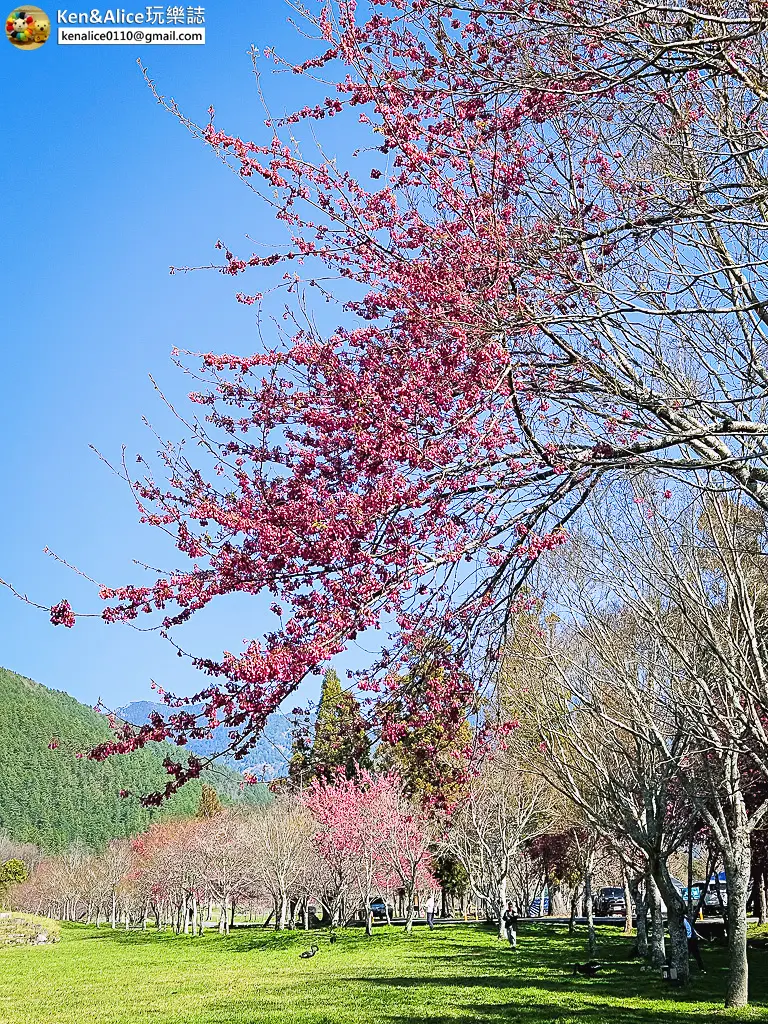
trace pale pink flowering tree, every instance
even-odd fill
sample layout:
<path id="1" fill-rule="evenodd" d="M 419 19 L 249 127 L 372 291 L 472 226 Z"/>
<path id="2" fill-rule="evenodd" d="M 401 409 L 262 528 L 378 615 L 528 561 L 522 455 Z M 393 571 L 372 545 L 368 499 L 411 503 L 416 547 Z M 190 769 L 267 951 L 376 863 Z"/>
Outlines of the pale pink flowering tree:
<path id="1" fill-rule="evenodd" d="M 406 904 L 405 932 L 411 933 L 415 912 L 415 896 L 420 890 L 437 888 L 437 884 L 431 872 L 432 851 L 439 837 L 438 824 L 423 806 L 407 796 L 402 784 L 395 774 L 383 776 L 377 786 L 376 799 L 370 806 L 370 821 L 380 834 L 380 855 L 383 868 L 403 891 Z"/>
<path id="2" fill-rule="evenodd" d="M 380 831 L 379 802 L 383 794 L 389 793 L 390 778 L 377 776 L 364 769 L 352 780 L 342 777 L 332 783 L 317 780 L 303 798 L 319 826 L 315 840 L 322 857 L 337 865 L 337 873 L 353 882 L 365 911 L 366 935 L 372 935 L 372 917 L 370 907 L 375 890 L 386 890 L 392 880 L 384 856 L 384 837 Z"/>
<path id="3" fill-rule="evenodd" d="M 324 909 L 325 915 L 331 927 L 339 923 L 350 896 L 356 889 L 356 849 L 351 839 L 350 796 L 355 787 L 353 782 L 340 779 L 337 784 L 315 780 L 310 788 L 302 794 L 302 800 L 314 819 L 315 829 L 312 840 L 317 856 L 317 866 L 312 882 Z"/>

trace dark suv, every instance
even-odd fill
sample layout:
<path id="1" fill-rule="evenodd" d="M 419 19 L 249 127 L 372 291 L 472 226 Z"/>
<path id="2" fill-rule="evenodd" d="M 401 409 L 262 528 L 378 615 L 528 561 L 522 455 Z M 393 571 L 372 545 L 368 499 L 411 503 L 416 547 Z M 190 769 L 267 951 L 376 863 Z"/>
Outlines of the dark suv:
<path id="1" fill-rule="evenodd" d="M 387 920 L 387 906 L 384 899 L 380 897 L 375 897 L 370 904 L 370 909 L 372 917 L 377 920 Z M 393 916 L 390 907 L 390 919 Z"/>
<path id="2" fill-rule="evenodd" d="M 626 903 L 623 889 L 619 887 L 604 887 L 599 890 L 594 900 L 594 909 L 595 915 L 599 917 L 622 916 L 626 916 Z"/>

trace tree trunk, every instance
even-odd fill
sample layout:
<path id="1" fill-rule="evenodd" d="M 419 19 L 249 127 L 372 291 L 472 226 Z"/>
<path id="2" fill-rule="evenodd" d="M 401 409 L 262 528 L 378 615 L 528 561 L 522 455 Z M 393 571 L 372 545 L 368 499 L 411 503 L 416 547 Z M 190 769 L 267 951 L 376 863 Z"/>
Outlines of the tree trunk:
<path id="1" fill-rule="evenodd" d="M 675 970 L 678 984 L 685 985 L 690 981 L 688 943 L 684 922 L 686 905 L 672 881 L 665 861 L 657 858 L 651 861 L 651 869 L 667 908 L 667 917 L 670 940 L 670 968 Z"/>
<path id="2" fill-rule="evenodd" d="M 113 888 L 111 899 L 111 906 L 110 925 L 113 930 L 116 929 L 117 917 L 116 907 L 117 907 L 116 893 Z"/>
<path id="3" fill-rule="evenodd" d="M 574 890 L 570 903 L 570 915 L 568 931 L 569 935 L 575 935 L 575 923 L 580 900 L 581 898 L 580 886 L 578 884 Z"/>
<path id="4" fill-rule="evenodd" d="M 625 918 L 624 935 L 631 935 L 633 930 L 632 894 L 629 883 L 629 878 L 626 870 L 622 870 L 622 875 L 625 903 Z"/>
<path id="5" fill-rule="evenodd" d="M 585 898 L 587 919 L 588 935 L 588 950 L 590 958 L 594 958 L 596 954 L 596 937 L 594 921 L 594 906 L 592 896 L 592 875 L 594 859 L 594 854 L 590 854 L 588 860 L 585 872 Z"/>
<path id="6" fill-rule="evenodd" d="M 498 915 L 498 929 L 497 933 L 500 940 L 506 940 L 506 931 L 503 919 L 506 906 L 507 879 L 505 875 L 499 883 L 497 893 Z"/>
<path id="7" fill-rule="evenodd" d="M 765 922 L 765 900 L 764 877 L 761 872 L 755 872 L 752 883 L 751 899 L 753 904 L 753 913 L 758 917 L 758 925 L 763 925 Z"/>
<path id="8" fill-rule="evenodd" d="M 641 890 L 640 879 L 629 879 L 628 881 L 630 892 L 635 904 L 635 915 L 637 935 L 636 942 L 636 949 L 639 956 L 648 957 L 647 911 L 647 904 L 645 895 Z"/>
<path id="9" fill-rule="evenodd" d="M 650 958 L 652 966 L 660 969 L 666 963 L 666 955 L 662 906 L 658 887 L 649 869 L 646 874 L 646 897 L 650 909 L 651 925 L 650 948 Z"/>
<path id="10" fill-rule="evenodd" d="M 275 930 L 285 931 L 287 919 L 287 898 L 285 894 L 281 893 L 278 899 L 278 905 L 279 909 L 276 917 Z"/>
<path id="11" fill-rule="evenodd" d="M 670 941 L 670 967 L 676 968 L 678 984 L 683 985 L 689 981 L 689 958 L 688 941 L 683 921 L 685 917 L 685 904 L 677 891 L 673 889 L 673 893 L 663 893 L 670 900 L 667 904 L 667 917 Z"/>
<path id="12" fill-rule="evenodd" d="M 548 896 L 549 898 L 547 916 L 561 917 L 565 916 L 566 905 L 562 889 L 562 884 L 558 882 L 553 882 L 550 875 L 547 881 Z"/>
<path id="13" fill-rule="evenodd" d="M 404 929 L 407 934 L 411 935 L 415 912 L 415 907 L 412 892 L 407 901 L 407 905 L 405 927 Z"/>
<path id="14" fill-rule="evenodd" d="M 728 902 L 727 912 L 728 924 L 729 972 L 725 1008 L 740 1008 L 748 1005 L 748 976 L 746 903 L 748 899 L 751 864 L 750 835 L 742 823 L 733 836 L 730 849 L 724 856 Z"/>

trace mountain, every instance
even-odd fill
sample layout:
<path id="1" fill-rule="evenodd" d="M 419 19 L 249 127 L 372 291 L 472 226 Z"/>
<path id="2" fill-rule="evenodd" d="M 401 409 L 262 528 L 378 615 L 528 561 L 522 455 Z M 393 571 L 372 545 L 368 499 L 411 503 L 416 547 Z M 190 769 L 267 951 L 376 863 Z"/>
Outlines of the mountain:
<path id="1" fill-rule="evenodd" d="M 161 763 L 167 755 L 184 758 L 184 752 L 167 744 L 153 744 L 131 754 L 111 757 L 101 764 L 87 758 L 87 751 L 111 735 L 106 719 L 63 692 L 50 689 L 9 670 L 0 668 L 0 831 L 17 841 L 34 843 L 51 852 L 77 843 L 95 849 L 112 839 L 140 832 L 158 817 L 194 815 L 199 803 L 202 780 L 191 782 L 158 809 L 143 808 L 138 797 L 162 789 L 169 779 Z M 214 770 L 204 779 L 218 791 L 226 804 L 242 798 L 251 804 L 268 798 L 264 787 L 247 787 L 241 791 L 239 777 L 229 770 Z"/>
<path id="2" fill-rule="evenodd" d="M 266 726 L 253 749 L 241 760 L 223 756 L 219 762 L 237 771 L 248 769 L 267 780 L 286 774 L 292 746 L 292 734 L 290 722 L 282 714 L 272 714 L 267 720 Z M 135 725 L 140 725 L 147 722 L 151 713 L 157 711 L 164 719 L 175 711 L 166 705 L 139 700 L 117 710 L 118 716 Z M 216 728 L 209 739 L 189 740 L 185 749 L 200 756 L 207 756 L 227 748 L 230 744 L 228 727 L 221 725 Z M 199 714 L 203 705 L 188 705 L 184 710 Z"/>

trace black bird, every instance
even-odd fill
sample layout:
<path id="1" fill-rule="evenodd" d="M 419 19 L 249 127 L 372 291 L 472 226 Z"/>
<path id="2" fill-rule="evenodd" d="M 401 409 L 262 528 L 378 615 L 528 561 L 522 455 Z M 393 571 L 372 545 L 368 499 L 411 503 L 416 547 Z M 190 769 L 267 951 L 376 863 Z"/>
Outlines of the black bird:
<path id="1" fill-rule="evenodd" d="M 602 968 L 601 964 L 594 961 L 591 961 L 585 964 L 573 964 L 573 975 L 581 974 L 582 975 L 589 978 L 594 978 L 599 973 Z"/>
<path id="2" fill-rule="evenodd" d="M 308 959 L 314 956 L 318 951 L 318 946 L 312 943 L 311 949 L 303 951 L 300 955 L 300 958 L 304 959 Z"/>

